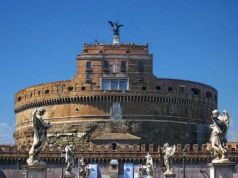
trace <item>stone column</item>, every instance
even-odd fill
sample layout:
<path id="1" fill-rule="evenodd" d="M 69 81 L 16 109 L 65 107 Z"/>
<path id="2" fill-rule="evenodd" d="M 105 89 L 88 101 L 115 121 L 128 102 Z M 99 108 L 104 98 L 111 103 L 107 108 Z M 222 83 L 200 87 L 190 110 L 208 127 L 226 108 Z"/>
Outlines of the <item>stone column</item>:
<path id="1" fill-rule="evenodd" d="M 38 164 L 36 165 L 28 165 L 27 168 L 27 178 L 47 178 L 47 165 L 43 164 Z"/>
<path id="2" fill-rule="evenodd" d="M 166 174 L 165 173 L 164 178 L 175 178 L 176 174 Z"/>
<path id="3" fill-rule="evenodd" d="M 233 171 L 235 163 L 233 162 L 226 162 L 224 163 L 211 163 L 209 164 L 210 170 L 210 178 L 233 178 Z"/>

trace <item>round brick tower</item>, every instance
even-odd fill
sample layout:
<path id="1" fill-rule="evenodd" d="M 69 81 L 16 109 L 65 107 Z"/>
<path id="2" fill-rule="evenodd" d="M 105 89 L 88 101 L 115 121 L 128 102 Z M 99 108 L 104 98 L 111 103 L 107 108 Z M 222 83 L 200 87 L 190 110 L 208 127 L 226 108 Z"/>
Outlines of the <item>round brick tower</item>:
<path id="1" fill-rule="evenodd" d="M 209 136 L 209 131 L 208 126 L 210 122 L 210 114 L 213 109 L 217 108 L 217 91 L 212 87 L 201 83 L 183 80 L 159 78 L 153 75 L 153 56 L 149 52 L 148 45 L 135 45 L 134 43 L 117 45 L 96 43 L 94 44 L 85 44 L 83 48 L 82 54 L 77 56 L 77 72 L 75 76 L 72 80 L 61 81 L 37 85 L 26 88 L 18 92 L 15 97 L 16 129 L 14 136 L 17 145 L 29 145 L 32 141 L 32 135 L 33 135 L 31 118 L 33 110 L 39 107 L 45 107 L 47 111 L 45 117 L 49 121 L 54 125 L 49 134 L 51 144 L 66 144 L 71 141 L 78 145 L 82 140 L 88 143 L 93 140 L 108 140 L 113 143 L 113 138 L 118 137 L 120 141 L 133 139 L 141 143 L 152 143 L 161 145 L 166 142 L 173 144 L 181 143 L 182 144 L 207 143 Z M 104 139 L 103 134 L 106 135 Z"/>

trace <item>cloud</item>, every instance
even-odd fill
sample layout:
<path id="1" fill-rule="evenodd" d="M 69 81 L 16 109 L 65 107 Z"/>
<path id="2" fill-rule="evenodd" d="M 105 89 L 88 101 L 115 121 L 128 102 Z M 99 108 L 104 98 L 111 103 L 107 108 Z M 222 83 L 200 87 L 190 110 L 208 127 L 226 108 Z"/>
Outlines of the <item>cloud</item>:
<path id="1" fill-rule="evenodd" d="M 12 123 L 12 124 L 4 122 L 1 122 L 0 125 L 0 144 L 14 144 L 14 141 L 13 134 L 15 130 L 15 124 Z"/>

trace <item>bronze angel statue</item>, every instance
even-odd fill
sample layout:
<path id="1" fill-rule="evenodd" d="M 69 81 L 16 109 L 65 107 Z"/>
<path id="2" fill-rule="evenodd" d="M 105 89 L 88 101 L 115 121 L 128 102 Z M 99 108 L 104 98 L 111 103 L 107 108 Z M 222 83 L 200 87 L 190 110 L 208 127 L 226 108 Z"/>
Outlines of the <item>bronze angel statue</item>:
<path id="1" fill-rule="evenodd" d="M 226 135 L 229 125 L 229 115 L 227 111 L 223 111 L 223 115 L 220 115 L 219 111 L 217 110 L 213 110 L 212 113 L 211 120 L 212 118 L 213 124 L 209 126 L 212 130 L 211 134 L 210 141 L 212 145 L 212 150 L 213 148 L 215 159 L 211 162 L 224 162 L 229 161 L 227 158 L 227 150 L 225 147 L 226 139 Z"/>
<path id="2" fill-rule="evenodd" d="M 119 31 L 120 27 L 123 27 L 124 25 L 118 23 L 120 22 L 117 21 L 113 23 L 112 21 L 108 21 L 108 22 L 112 27 L 112 31 L 113 29 L 114 36 L 119 36 Z"/>

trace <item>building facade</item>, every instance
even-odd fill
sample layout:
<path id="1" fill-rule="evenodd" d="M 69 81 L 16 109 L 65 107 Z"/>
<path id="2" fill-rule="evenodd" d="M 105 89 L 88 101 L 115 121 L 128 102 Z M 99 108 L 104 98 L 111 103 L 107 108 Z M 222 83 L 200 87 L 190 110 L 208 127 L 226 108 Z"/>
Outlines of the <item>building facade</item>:
<path id="1" fill-rule="evenodd" d="M 33 132 L 31 119 L 33 110 L 39 107 L 45 107 L 46 111 L 45 119 L 49 121 L 54 125 L 49 134 L 49 144 L 53 144 L 58 145 L 71 142 L 76 145 L 81 143 L 85 146 L 90 146 L 91 142 L 104 144 L 103 139 L 108 145 L 108 140 L 113 144 L 123 144 L 123 138 L 126 140 L 136 138 L 135 142 L 142 144 L 154 144 L 161 145 L 166 142 L 173 144 L 198 144 L 207 143 L 209 136 L 209 131 L 208 127 L 212 110 L 217 108 L 217 91 L 213 87 L 197 82 L 176 79 L 158 78 L 153 73 L 153 55 L 149 53 L 149 49 L 148 44 L 144 45 L 137 45 L 133 43 L 116 45 L 108 44 L 95 43 L 93 44 L 84 44 L 82 54 L 77 55 L 77 72 L 72 80 L 68 80 L 36 85 L 24 89 L 18 92 L 15 96 L 16 130 L 14 134 L 16 144 L 22 146 L 31 145 Z M 116 135 L 116 133 L 120 133 L 122 138 L 113 140 L 112 135 Z M 105 139 L 101 137 L 107 133 Z M 96 142 L 100 137 L 101 142 Z"/>

